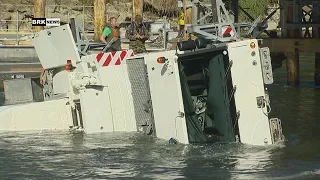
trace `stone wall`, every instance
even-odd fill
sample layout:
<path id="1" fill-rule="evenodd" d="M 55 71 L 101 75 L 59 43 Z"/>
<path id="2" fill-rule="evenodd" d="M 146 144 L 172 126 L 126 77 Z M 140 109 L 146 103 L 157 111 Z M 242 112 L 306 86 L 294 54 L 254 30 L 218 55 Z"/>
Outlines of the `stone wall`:
<path id="1" fill-rule="evenodd" d="M 83 18 L 84 16 L 85 28 L 86 31 L 93 31 L 93 15 L 93 9 L 92 5 L 93 0 L 47 0 L 46 17 L 55 17 L 60 18 L 62 22 L 68 22 L 68 19 L 72 17 L 77 17 L 82 24 Z M 0 19 L 5 20 L 5 22 L 1 22 L 1 30 L 7 29 L 14 30 L 17 28 L 17 24 L 16 20 L 19 19 L 19 21 L 28 21 L 26 22 L 19 22 L 19 27 L 20 31 L 31 30 L 31 19 L 33 15 L 33 0 L 0 0 Z M 107 0 L 106 9 L 108 17 L 113 16 L 118 17 L 118 22 L 124 21 L 127 17 L 131 17 L 131 8 L 132 10 L 131 0 Z M 148 20 L 154 20 L 159 18 L 159 11 L 151 11 L 157 8 L 151 8 L 150 11 L 145 11 L 144 16 Z M 84 7 L 84 5 L 88 5 Z"/>

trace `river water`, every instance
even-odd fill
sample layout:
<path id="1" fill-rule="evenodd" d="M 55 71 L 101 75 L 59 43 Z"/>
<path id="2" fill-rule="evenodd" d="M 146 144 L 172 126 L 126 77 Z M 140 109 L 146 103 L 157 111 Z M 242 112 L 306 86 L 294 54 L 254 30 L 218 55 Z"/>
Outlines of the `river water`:
<path id="1" fill-rule="evenodd" d="M 267 147 L 257 147 L 232 143 L 228 144 L 222 143 L 203 145 L 169 145 L 167 141 L 158 140 L 138 134 L 122 133 L 83 135 L 85 134 L 71 134 L 67 132 L 52 132 L 4 133 L 0 133 L 0 179 L 135 179 L 241 179 L 320 179 L 320 118 L 317 119 L 317 114 L 320 114 L 320 91 L 313 86 L 313 59 L 305 58 L 301 63 L 301 87 L 297 88 L 286 87 L 285 61 L 283 68 L 274 70 L 275 83 L 268 87 L 271 99 L 273 117 L 279 117 L 282 121 L 284 134 L 287 140 L 284 144 Z"/>

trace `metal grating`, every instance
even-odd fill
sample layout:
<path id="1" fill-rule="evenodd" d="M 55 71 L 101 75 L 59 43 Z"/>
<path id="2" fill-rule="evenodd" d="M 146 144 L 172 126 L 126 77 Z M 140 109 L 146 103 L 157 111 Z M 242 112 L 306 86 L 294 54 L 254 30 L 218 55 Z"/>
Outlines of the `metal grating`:
<path id="1" fill-rule="evenodd" d="M 151 98 L 149 84 L 147 77 L 147 71 L 146 66 L 144 62 L 144 58 L 139 58 L 135 59 L 126 60 L 128 72 L 130 82 L 131 82 L 133 101 L 134 108 L 137 126 L 139 131 L 140 131 L 141 127 L 145 125 L 151 125 L 152 121 L 152 110 L 148 107 L 152 108 L 150 102 L 151 104 Z"/>

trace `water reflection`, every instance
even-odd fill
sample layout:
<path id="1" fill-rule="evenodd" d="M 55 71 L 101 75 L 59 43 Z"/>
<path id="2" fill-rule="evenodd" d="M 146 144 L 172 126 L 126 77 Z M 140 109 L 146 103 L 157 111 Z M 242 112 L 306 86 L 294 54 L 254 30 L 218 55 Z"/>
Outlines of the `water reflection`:
<path id="1" fill-rule="evenodd" d="M 264 147 L 260 148 L 256 147 L 246 146 L 243 149 L 232 157 L 233 158 L 237 160 L 237 164 L 232 172 L 232 179 L 262 179 L 266 177 L 267 171 L 268 166 L 272 166 L 271 156 L 270 147 L 268 148 Z"/>
<path id="2" fill-rule="evenodd" d="M 315 175 L 319 166 L 319 161 L 309 162 L 302 159 L 295 159 L 293 154 L 289 153 L 290 149 L 283 145 L 275 145 L 267 147 L 260 147 L 237 144 L 233 143 L 227 144 L 222 143 L 203 145 L 169 145 L 168 142 L 155 139 L 138 134 L 124 133 L 100 134 L 93 134 L 89 135 L 81 134 L 71 134 L 68 132 L 42 132 L 41 134 L 37 133 L 0 133 L 0 161 L 6 163 L 0 163 L 0 179 L 6 179 L 14 177 L 28 177 L 32 179 L 42 179 L 50 176 L 53 179 L 73 178 L 78 179 L 90 178 L 107 179 L 126 179 L 134 177 L 144 179 L 257 179 L 290 178 L 293 174 L 300 177 L 307 172 L 312 171 L 311 175 Z"/>
<path id="3" fill-rule="evenodd" d="M 4 103 L 4 98 L 5 100 L 4 93 L 0 91 L 0 105 L 1 107 Z"/>
<path id="4" fill-rule="evenodd" d="M 308 69 L 306 74 L 301 73 L 301 88 L 286 88 L 286 80 L 285 69 L 277 69 L 275 73 L 275 85 L 268 86 L 270 94 L 272 110 L 271 117 L 279 117 L 282 121 L 284 134 L 287 141 L 283 144 L 261 147 L 251 146 L 232 143 L 228 144 L 222 143 L 202 145 L 169 145 L 167 141 L 162 141 L 134 133 L 88 134 L 80 133 L 74 134 L 67 132 L 20 132 L 0 133 L 0 179 L 122 179 L 211 179 L 299 179 L 320 179 L 320 129 L 319 119 L 320 109 L 320 89 L 314 89 L 312 79 L 314 74 Z"/>

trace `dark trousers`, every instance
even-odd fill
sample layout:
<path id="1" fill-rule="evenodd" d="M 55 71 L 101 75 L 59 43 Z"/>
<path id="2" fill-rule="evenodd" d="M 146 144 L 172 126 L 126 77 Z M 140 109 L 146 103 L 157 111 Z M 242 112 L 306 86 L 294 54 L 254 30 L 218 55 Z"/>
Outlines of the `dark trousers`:
<path id="1" fill-rule="evenodd" d="M 185 25 L 179 25 L 179 32 L 178 37 L 180 38 L 184 37 L 184 31 Z"/>

